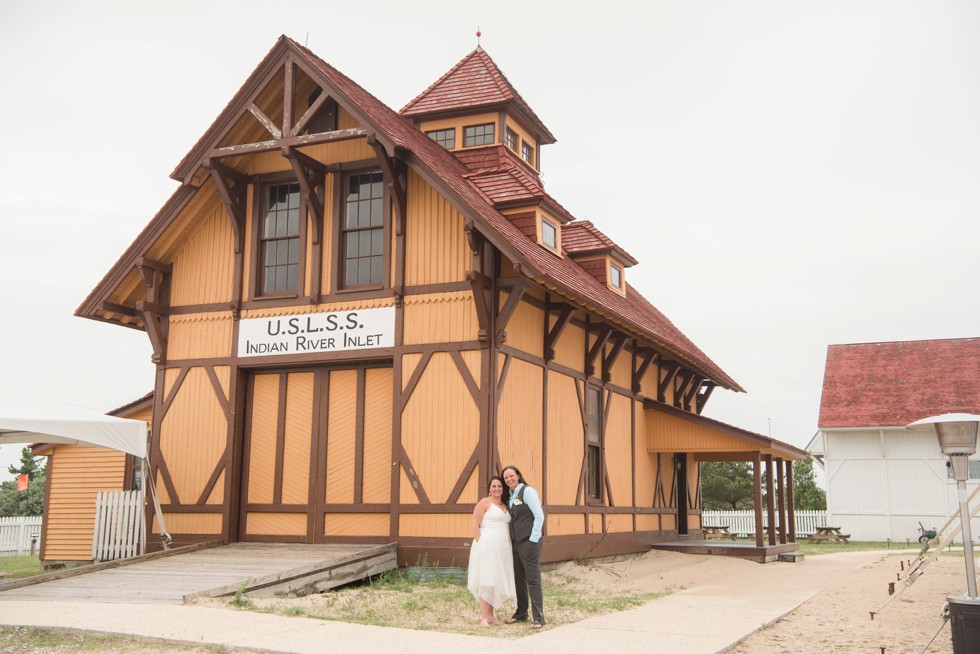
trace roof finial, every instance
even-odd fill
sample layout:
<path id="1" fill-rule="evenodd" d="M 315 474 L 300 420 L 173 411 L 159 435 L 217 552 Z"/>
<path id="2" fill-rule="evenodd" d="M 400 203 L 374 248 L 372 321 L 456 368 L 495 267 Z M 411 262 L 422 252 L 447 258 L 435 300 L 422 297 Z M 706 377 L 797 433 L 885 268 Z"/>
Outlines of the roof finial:
<path id="1" fill-rule="evenodd" d="M 480 48 L 480 37 L 482 35 L 478 24 L 478 28 L 476 32 L 477 42 L 477 47 Z"/>

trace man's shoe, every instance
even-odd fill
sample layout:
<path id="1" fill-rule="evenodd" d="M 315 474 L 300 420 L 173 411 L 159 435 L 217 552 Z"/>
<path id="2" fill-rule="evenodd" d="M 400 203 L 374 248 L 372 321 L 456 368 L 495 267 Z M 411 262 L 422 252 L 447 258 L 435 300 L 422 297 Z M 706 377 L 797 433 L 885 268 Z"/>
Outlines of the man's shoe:
<path id="1" fill-rule="evenodd" d="M 506 624 L 515 624 L 519 622 L 525 622 L 529 619 L 526 617 L 520 617 L 514 616 L 507 620 L 506 619 Z"/>
<path id="2" fill-rule="evenodd" d="M 530 629 L 535 630 L 539 630 L 543 628 L 544 624 L 539 622 L 535 622 L 531 625 Z"/>

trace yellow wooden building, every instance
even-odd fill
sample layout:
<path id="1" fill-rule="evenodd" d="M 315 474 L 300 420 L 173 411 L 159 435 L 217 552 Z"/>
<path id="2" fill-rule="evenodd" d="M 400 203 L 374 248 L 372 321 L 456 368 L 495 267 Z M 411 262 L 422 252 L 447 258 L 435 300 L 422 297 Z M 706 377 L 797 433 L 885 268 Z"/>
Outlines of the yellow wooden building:
<path id="1" fill-rule="evenodd" d="M 156 376 L 152 410 L 151 467 L 174 541 L 398 542 L 400 561 L 412 563 L 422 554 L 445 565 L 466 561 L 472 507 L 502 465 L 515 464 L 540 491 L 547 516 L 544 558 L 550 560 L 642 550 L 699 530 L 700 489 L 697 460 L 721 457 L 781 461 L 803 456 L 796 448 L 700 417 L 714 388 L 742 389 L 626 281 L 636 259 L 589 222 L 576 220 L 541 185 L 542 150 L 556 139 L 481 48 L 477 48 L 397 113 L 298 43 L 282 36 L 171 176 L 181 185 L 77 311 L 77 315 L 146 331 L 152 345 Z"/>

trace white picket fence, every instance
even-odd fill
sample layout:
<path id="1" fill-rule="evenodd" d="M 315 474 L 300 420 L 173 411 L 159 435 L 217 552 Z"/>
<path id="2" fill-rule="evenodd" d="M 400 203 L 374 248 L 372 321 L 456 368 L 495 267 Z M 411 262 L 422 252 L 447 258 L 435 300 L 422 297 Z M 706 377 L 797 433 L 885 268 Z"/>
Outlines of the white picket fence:
<path id="1" fill-rule="evenodd" d="M 145 553 L 146 539 L 145 518 L 143 493 L 139 491 L 115 491 L 113 492 L 99 492 L 96 501 L 96 513 L 92 552 L 93 562 L 108 561 L 136 556 Z"/>
<path id="2" fill-rule="evenodd" d="M 701 524 L 712 525 L 721 525 L 728 526 L 731 533 L 746 536 L 755 534 L 755 515 L 753 511 L 702 511 Z M 813 534 L 817 526 L 827 526 L 827 510 L 801 511 L 797 510 L 795 514 L 795 532 L 797 536 Z M 768 527 L 767 513 L 763 512 L 763 526 Z"/>
<path id="3" fill-rule="evenodd" d="M 32 538 L 35 553 L 38 549 L 42 522 L 42 516 L 17 516 L 15 517 L 0 517 L 0 556 L 25 556 L 32 553 Z"/>

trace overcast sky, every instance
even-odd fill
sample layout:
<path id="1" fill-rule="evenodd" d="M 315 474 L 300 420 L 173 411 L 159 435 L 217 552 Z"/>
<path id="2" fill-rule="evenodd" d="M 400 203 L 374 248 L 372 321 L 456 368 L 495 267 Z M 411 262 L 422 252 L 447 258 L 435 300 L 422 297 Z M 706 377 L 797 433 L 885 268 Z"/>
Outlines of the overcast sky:
<path id="1" fill-rule="evenodd" d="M 176 188 L 169 174 L 283 32 L 309 48 L 397 110 L 474 48 L 479 25 L 483 46 L 559 141 L 542 152 L 545 186 L 574 216 L 591 221 L 640 260 L 627 279 L 749 393 L 715 392 L 704 414 L 803 447 L 815 432 L 827 344 L 980 336 L 980 263 L 980 3 L 969 1 L 609 1 L 581 8 L 570 2 L 413 2 L 95 1 L 0 0 L 0 145 L 0 405 L 57 401 L 104 412 L 145 394 L 154 382 L 145 333 L 77 318 L 71 314 Z M 0 447 L 0 480 L 20 447 Z"/>

